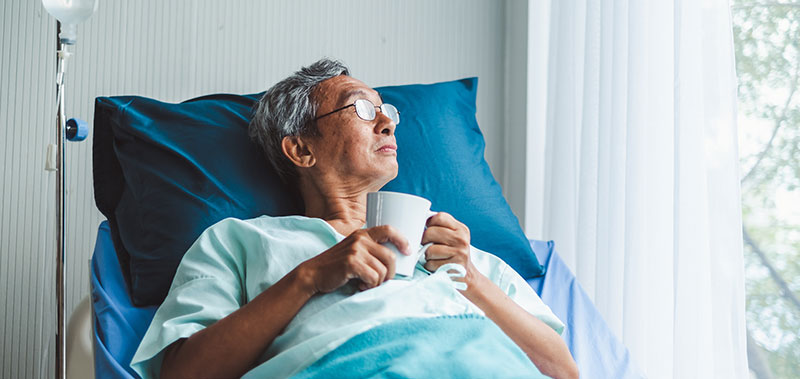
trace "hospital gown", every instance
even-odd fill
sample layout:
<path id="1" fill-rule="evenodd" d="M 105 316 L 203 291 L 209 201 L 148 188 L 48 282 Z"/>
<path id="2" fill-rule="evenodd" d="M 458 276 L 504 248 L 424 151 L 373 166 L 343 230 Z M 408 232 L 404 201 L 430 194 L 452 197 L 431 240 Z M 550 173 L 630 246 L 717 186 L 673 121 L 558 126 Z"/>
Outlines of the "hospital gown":
<path id="1" fill-rule="evenodd" d="M 301 263 L 328 249 L 345 238 L 322 219 L 299 216 L 272 217 L 263 216 L 249 220 L 225 219 L 207 229 L 190 248 L 179 265 L 168 295 L 156 313 L 131 363 L 132 368 L 144 378 L 158 378 L 164 349 L 177 340 L 188 337 L 235 311 L 274 284 Z M 419 264 L 412 278 L 392 279 L 375 288 L 360 292 L 352 282 L 333 292 L 313 296 L 262 355 L 258 365 L 246 375 L 262 377 L 287 377 L 299 372 L 351 338 L 373 327 L 404 318 L 427 318 L 450 315 L 471 314 L 483 315 L 482 311 L 459 292 L 450 277 L 442 270 L 430 275 Z M 520 275 L 496 256 L 471 247 L 471 259 L 475 267 L 497 285 L 516 303 L 560 333 L 564 326 Z"/>

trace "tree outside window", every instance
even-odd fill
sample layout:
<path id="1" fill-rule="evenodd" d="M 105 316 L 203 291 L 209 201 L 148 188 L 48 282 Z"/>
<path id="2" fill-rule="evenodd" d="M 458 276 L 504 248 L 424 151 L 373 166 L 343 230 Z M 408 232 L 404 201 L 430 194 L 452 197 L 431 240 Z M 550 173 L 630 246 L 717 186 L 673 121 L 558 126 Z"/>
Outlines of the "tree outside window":
<path id="1" fill-rule="evenodd" d="M 800 378 L 800 48 L 800 1 L 765 1 L 731 0 L 738 86 L 739 129 L 745 270 L 748 358 L 752 377 L 761 379 L 772 378 Z"/>

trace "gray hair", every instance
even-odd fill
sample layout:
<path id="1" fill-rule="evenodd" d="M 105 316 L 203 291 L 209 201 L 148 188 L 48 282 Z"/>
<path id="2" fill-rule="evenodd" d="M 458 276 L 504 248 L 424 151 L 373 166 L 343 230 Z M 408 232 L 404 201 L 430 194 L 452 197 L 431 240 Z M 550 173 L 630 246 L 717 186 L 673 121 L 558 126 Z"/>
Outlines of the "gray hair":
<path id="1" fill-rule="evenodd" d="M 287 182 L 296 178 L 296 170 L 291 161 L 282 153 L 282 138 L 289 136 L 317 136 L 318 132 L 314 119 L 319 104 L 311 99 L 312 92 L 317 85 L 326 80 L 341 75 L 350 75 L 347 67 L 339 61 L 324 58 L 304 68 L 269 88 L 253 108 L 253 116 L 249 126 L 249 133 L 251 138 L 260 145 L 268 159 L 282 179 Z"/>

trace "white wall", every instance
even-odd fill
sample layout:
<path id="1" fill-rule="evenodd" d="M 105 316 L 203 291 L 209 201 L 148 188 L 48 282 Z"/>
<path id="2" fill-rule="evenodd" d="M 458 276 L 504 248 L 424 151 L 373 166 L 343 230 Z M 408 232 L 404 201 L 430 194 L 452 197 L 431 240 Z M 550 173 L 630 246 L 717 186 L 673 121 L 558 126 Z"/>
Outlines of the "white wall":
<path id="1" fill-rule="evenodd" d="M 504 112 L 521 108 L 504 106 L 506 98 L 521 90 L 505 88 L 525 69 L 524 56 L 511 52 L 527 48 L 523 44 L 528 22 L 513 9 L 527 9 L 524 0 L 495 1 L 489 0 L 322 1 L 218 1 L 102 0 L 96 14 L 78 29 L 78 43 L 69 62 L 67 78 L 67 115 L 92 121 L 95 96 L 137 94 L 174 102 L 213 92 L 251 93 L 264 90 L 296 69 L 323 56 L 341 59 L 349 65 L 353 74 L 372 86 L 439 81 L 479 76 L 478 119 L 487 141 L 486 157 L 502 185 L 521 168 L 505 166 L 517 158 L 506 154 L 506 136 Z M 0 331 L 0 378 L 47 377 L 52 373 L 54 348 L 54 174 L 43 171 L 46 145 L 54 140 L 55 23 L 37 0 L 4 0 L 0 6 L 0 52 L 0 127 L 2 131 L 0 175 L 0 303 L 4 321 Z M 97 226 L 103 218 L 94 206 L 91 171 L 91 135 L 84 143 L 68 143 L 67 315 L 88 291 L 88 260 L 93 249 Z M 510 202 L 518 215 L 524 208 L 520 180 L 514 182 Z M 525 119 L 512 115 L 516 124 Z"/>

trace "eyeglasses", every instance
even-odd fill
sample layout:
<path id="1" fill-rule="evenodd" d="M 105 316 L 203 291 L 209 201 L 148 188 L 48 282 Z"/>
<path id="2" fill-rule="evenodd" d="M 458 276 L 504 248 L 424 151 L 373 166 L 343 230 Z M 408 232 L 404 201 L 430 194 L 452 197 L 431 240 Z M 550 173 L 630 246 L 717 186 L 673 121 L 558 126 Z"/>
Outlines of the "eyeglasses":
<path id="1" fill-rule="evenodd" d="M 348 108 L 352 106 L 355 107 L 356 113 L 358 117 L 366 121 L 371 121 L 375 119 L 376 115 L 376 107 L 396 125 L 400 123 L 400 113 L 395 106 L 385 103 L 379 106 L 374 105 L 371 101 L 364 99 L 357 99 L 354 103 L 337 109 L 315 118 L 315 121 Z"/>

